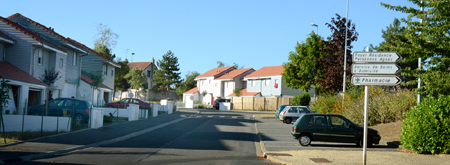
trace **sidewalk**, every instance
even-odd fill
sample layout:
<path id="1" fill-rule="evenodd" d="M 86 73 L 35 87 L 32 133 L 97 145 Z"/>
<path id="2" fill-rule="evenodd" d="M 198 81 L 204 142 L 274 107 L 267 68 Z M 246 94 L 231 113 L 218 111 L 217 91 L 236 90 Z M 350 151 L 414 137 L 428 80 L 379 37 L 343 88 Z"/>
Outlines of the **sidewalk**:
<path id="1" fill-rule="evenodd" d="M 320 149 L 296 150 L 274 151 L 269 151 L 266 149 L 266 145 L 261 136 L 262 133 L 257 129 L 258 138 L 260 142 L 260 146 L 262 154 L 267 160 L 275 163 L 299 165 L 323 163 L 332 164 L 356 164 L 363 164 L 363 153 L 362 149 L 354 150 L 348 150 Z M 398 149 L 396 150 L 387 150 L 383 151 L 369 150 L 366 154 L 366 164 L 399 165 L 403 164 L 408 165 L 425 165 L 423 164 L 432 165 L 450 165 L 450 154 L 432 155 L 425 155 L 403 152 Z M 255 126 L 257 128 L 257 121 Z"/>

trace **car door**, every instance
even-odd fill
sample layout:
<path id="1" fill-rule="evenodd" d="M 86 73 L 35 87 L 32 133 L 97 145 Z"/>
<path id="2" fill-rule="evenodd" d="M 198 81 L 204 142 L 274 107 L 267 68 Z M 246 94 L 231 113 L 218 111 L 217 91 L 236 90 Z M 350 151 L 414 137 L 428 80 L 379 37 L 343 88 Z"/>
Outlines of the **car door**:
<path id="1" fill-rule="evenodd" d="M 62 107 L 60 109 L 59 115 L 62 116 L 71 116 L 76 112 L 73 110 L 76 110 L 78 105 L 79 104 L 75 105 L 75 102 L 77 101 L 73 100 L 66 100 Z"/>
<path id="2" fill-rule="evenodd" d="M 311 134 L 314 141 L 325 141 L 329 140 L 329 133 L 327 133 L 327 129 L 329 129 L 329 127 L 326 116 L 324 115 L 313 115 L 315 116 L 311 116 L 308 126 L 305 130 L 305 132 L 309 132 Z"/>
<path id="3" fill-rule="evenodd" d="M 52 100 L 48 105 L 48 116 L 57 116 L 58 114 L 58 110 L 63 106 L 64 100 L 62 99 L 54 99 L 56 100 Z"/>
<path id="4" fill-rule="evenodd" d="M 359 131 L 353 128 L 349 128 L 349 126 L 351 123 L 340 116 L 329 116 L 329 118 L 331 125 L 331 129 L 329 130 L 330 138 L 335 142 L 356 142 L 357 140 L 358 135 Z"/>

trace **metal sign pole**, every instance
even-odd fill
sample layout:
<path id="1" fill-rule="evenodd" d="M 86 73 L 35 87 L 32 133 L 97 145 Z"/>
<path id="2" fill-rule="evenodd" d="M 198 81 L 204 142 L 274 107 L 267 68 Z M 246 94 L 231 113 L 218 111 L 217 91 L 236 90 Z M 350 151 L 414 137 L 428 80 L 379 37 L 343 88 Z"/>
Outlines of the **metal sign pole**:
<path id="1" fill-rule="evenodd" d="M 363 144 L 363 159 L 364 165 L 366 165 L 366 156 L 367 140 L 368 128 L 367 130 L 368 116 L 368 94 L 369 90 L 367 84 L 365 87 L 365 93 L 364 100 L 365 98 L 364 105 L 364 127 Z"/>

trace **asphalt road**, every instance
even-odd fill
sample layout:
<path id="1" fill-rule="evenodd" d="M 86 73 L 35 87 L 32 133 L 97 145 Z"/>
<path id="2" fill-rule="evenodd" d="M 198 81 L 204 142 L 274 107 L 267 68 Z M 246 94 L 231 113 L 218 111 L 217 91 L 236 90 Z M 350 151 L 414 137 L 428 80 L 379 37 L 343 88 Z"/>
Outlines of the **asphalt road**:
<path id="1" fill-rule="evenodd" d="M 318 142 L 312 141 L 310 146 L 306 147 L 301 146 L 297 140 L 292 138 L 291 132 L 293 124 L 286 124 L 282 122 L 276 118 L 256 118 L 255 121 L 257 125 L 258 130 L 261 135 L 263 141 L 267 151 L 274 151 L 297 150 L 351 150 L 362 151 L 361 147 L 356 146 L 356 144 L 350 143 L 338 143 Z M 386 145 L 374 145 L 374 148 L 368 148 L 369 151 L 396 151 L 398 148 L 390 148 Z"/>
<path id="2" fill-rule="evenodd" d="M 30 161 L 15 162 L 18 164 L 51 164 L 55 163 L 68 164 L 247 164 L 271 164 L 271 163 L 256 156 L 259 144 L 258 139 L 255 133 L 255 120 L 251 117 L 256 113 L 242 112 L 236 112 L 208 110 L 199 110 L 200 114 L 193 111 L 178 112 L 170 115 L 114 125 L 96 130 L 82 131 L 78 133 L 71 133 L 64 136 L 58 136 L 41 140 L 39 144 L 43 144 L 48 143 L 47 147 L 55 146 L 73 147 L 78 149 L 68 152 L 59 153 L 46 158 L 35 159 Z M 52 148 L 41 148 L 42 152 L 50 152 L 55 150 L 59 147 Z M 89 147 L 89 144 L 98 144 L 93 147 Z"/>

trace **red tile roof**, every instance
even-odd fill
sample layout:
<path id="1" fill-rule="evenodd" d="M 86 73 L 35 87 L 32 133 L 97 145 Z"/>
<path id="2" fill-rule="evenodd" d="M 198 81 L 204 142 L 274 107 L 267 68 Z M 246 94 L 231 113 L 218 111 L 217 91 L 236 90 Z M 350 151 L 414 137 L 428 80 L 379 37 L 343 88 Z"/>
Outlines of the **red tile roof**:
<path id="1" fill-rule="evenodd" d="M 233 68 L 233 66 L 228 66 L 230 67 L 223 67 L 215 68 L 203 74 L 196 77 L 196 78 L 205 77 L 209 77 L 218 75 L 224 72 Z"/>
<path id="2" fill-rule="evenodd" d="M 228 72 L 221 76 L 215 79 L 232 79 L 236 78 L 236 77 L 241 75 L 247 72 L 252 70 L 255 71 L 251 68 L 246 68 L 248 69 L 239 69 L 233 70 L 229 72 Z"/>
<path id="3" fill-rule="evenodd" d="M 0 21 L 1 21 L 8 25 L 12 27 L 33 39 L 39 42 L 41 42 L 54 48 L 59 50 L 63 52 L 66 52 L 66 50 L 60 47 L 53 43 L 42 37 L 41 37 L 40 33 L 34 32 L 33 32 L 30 30 L 17 23 L 10 20 L 4 18 L 0 16 Z"/>
<path id="4" fill-rule="evenodd" d="M 268 67 L 264 67 L 244 77 L 244 78 L 259 77 L 275 76 L 282 75 L 283 73 L 283 66 L 266 66 Z"/>
<path id="5" fill-rule="evenodd" d="M 199 87 L 194 87 L 196 88 L 193 88 L 183 93 L 184 94 L 190 94 L 197 93 L 199 91 L 198 88 Z"/>
<path id="6" fill-rule="evenodd" d="M 81 73 L 81 80 L 82 80 L 87 83 L 91 85 L 92 85 L 93 81 L 89 76 L 83 73 Z M 105 85 L 101 83 L 100 82 L 99 87 L 104 88 L 111 89 L 112 91 L 112 89 Z"/>
<path id="7" fill-rule="evenodd" d="M 131 67 L 131 64 L 132 64 L 133 69 L 134 68 L 137 68 L 141 70 L 144 70 L 150 66 L 153 62 L 132 62 L 134 63 L 128 63 L 128 67 L 132 68 Z"/>
<path id="8" fill-rule="evenodd" d="M 118 64 L 111 60 L 110 60 L 102 55 L 102 54 L 97 52 L 82 44 L 72 39 L 67 37 L 67 38 L 61 35 L 54 31 L 54 29 L 50 27 L 47 27 L 29 18 L 24 16 L 19 13 L 17 13 L 15 14 L 10 16 L 6 19 L 11 19 L 15 17 L 19 17 L 24 19 L 29 22 L 40 28 L 54 36 L 66 43 L 73 45 L 79 48 L 84 49 L 91 52 L 104 59 L 114 64 L 118 65 Z"/>
<path id="9" fill-rule="evenodd" d="M 0 31 L 0 37 L 2 37 L 6 39 L 9 39 L 14 41 L 14 39 L 12 38 Z"/>
<path id="10" fill-rule="evenodd" d="M 9 79 L 21 81 L 31 83 L 42 85 L 47 85 L 38 79 L 28 74 L 22 70 L 6 62 L 0 62 L 0 78 L 4 78 Z"/>
<path id="11" fill-rule="evenodd" d="M 79 42 L 68 37 L 67 39 L 70 43 L 82 48 L 91 52 L 95 54 L 105 60 L 110 62 L 110 63 L 120 66 L 120 65 L 109 59 L 102 55 L 104 54 L 100 53 L 99 53 L 91 49 L 83 44 L 79 43 Z"/>
<path id="12" fill-rule="evenodd" d="M 247 89 L 245 88 L 241 90 L 240 95 L 241 96 L 255 96 L 261 92 L 247 92 Z M 237 96 L 233 93 L 228 96 Z"/>

